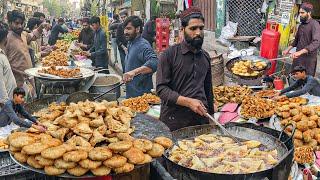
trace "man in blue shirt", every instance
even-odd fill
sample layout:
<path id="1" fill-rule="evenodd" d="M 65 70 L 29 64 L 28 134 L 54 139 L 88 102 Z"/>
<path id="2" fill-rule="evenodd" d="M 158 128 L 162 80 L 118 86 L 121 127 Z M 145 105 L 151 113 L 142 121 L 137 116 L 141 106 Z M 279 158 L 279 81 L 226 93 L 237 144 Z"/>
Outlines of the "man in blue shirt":
<path id="1" fill-rule="evenodd" d="M 25 91 L 21 88 L 20 89 L 19 87 L 14 89 L 13 94 L 13 100 L 11 100 L 7 101 L 2 109 L 1 108 L 0 115 L 0 127 L 4 127 L 10 125 L 13 123 L 21 127 L 25 127 L 28 128 L 32 127 L 40 131 L 41 132 L 45 132 L 45 130 L 44 126 L 39 123 L 36 118 L 32 116 L 27 112 L 25 110 L 23 106 L 22 105 L 24 102 Z M 18 114 L 27 120 L 22 119 L 16 114 Z"/>
<path id="2" fill-rule="evenodd" d="M 100 22 L 100 18 L 95 16 L 91 18 L 90 21 L 91 26 L 95 33 L 94 34 L 94 41 L 93 46 L 92 46 L 87 54 L 89 57 L 93 58 L 93 65 L 97 67 L 101 67 L 107 69 L 108 69 L 108 61 L 109 59 L 107 51 L 107 46 L 106 35 L 105 31 L 101 28 Z M 103 73 L 109 74 L 109 70 L 104 70 Z"/>
<path id="3" fill-rule="evenodd" d="M 152 75 L 157 69 L 158 60 L 157 56 L 147 40 L 141 37 L 141 35 L 143 24 L 142 20 L 137 16 L 130 16 L 125 20 L 124 25 L 124 34 L 127 41 L 128 39 L 128 53 L 125 60 L 125 74 L 123 75 L 123 79 L 126 84 L 126 96 L 127 98 L 139 96 L 149 92 L 153 88 Z"/>

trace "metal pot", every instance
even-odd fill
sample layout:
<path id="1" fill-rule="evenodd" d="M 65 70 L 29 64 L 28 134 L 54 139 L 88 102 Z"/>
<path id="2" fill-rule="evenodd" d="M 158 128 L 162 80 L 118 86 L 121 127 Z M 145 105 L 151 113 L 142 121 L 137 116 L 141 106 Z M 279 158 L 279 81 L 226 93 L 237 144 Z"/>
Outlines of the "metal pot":
<path id="1" fill-rule="evenodd" d="M 120 84 L 122 79 L 121 77 L 115 74 L 106 74 L 98 73 L 95 81 L 89 90 L 90 93 L 101 94 Z M 117 98 L 119 98 L 121 94 L 121 90 L 120 87 L 117 88 L 110 92 L 113 93 L 115 93 Z M 111 80 L 115 82 L 109 83 L 107 82 Z"/>
<path id="2" fill-rule="evenodd" d="M 225 126 L 232 134 L 242 139 L 255 140 L 259 141 L 268 148 L 277 149 L 279 157 L 279 162 L 274 166 L 266 170 L 252 173 L 244 174 L 224 174 L 210 173 L 199 171 L 182 166 L 174 162 L 169 159 L 169 153 L 171 149 L 167 150 L 164 156 L 166 161 L 168 171 L 175 179 L 192 180 L 220 179 L 227 180 L 246 180 L 248 179 L 253 180 L 270 179 L 277 180 L 288 179 L 291 168 L 293 161 L 293 154 L 294 150 L 293 147 L 292 136 L 290 137 L 286 134 L 282 132 L 268 128 L 254 125 L 255 124 L 239 124 L 231 123 Z M 216 134 L 223 134 L 217 126 L 209 125 L 199 125 L 180 129 L 176 131 L 172 132 L 173 137 L 175 142 L 179 140 L 197 136 L 203 134 L 211 133 Z"/>

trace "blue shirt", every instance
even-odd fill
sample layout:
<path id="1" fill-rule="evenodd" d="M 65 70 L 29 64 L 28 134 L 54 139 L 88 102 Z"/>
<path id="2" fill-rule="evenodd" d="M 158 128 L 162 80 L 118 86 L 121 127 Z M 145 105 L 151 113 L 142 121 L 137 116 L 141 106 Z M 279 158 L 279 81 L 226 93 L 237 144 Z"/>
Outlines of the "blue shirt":
<path id="1" fill-rule="evenodd" d="M 281 94 L 283 94 L 289 98 L 296 97 L 303 95 L 307 93 L 308 93 L 315 96 L 320 96 L 320 81 L 312 76 L 308 75 L 304 80 L 302 79 L 298 80 L 292 85 L 286 88 L 281 91 Z M 289 92 L 292 91 L 294 92 Z"/>
<path id="2" fill-rule="evenodd" d="M 148 42 L 148 41 L 143 38 L 139 35 L 136 39 L 128 44 L 128 54 L 126 55 L 125 64 L 125 72 L 128 72 L 133 70 L 142 66 L 144 66 L 148 67 L 152 69 L 152 73 L 148 74 L 139 75 L 137 76 L 131 81 L 126 84 L 126 96 L 127 98 L 139 96 L 149 92 L 153 88 L 152 75 L 157 69 L 158 59 L 156 54 L 151 46 Z"/>

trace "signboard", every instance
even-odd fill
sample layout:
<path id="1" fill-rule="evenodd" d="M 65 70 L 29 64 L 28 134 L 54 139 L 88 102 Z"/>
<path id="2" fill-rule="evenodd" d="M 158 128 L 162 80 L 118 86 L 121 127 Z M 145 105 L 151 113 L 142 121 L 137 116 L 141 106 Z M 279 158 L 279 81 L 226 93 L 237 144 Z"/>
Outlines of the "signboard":
<path id="1" fill-rule="evenodd" d="M 281 16 L 281 22 L 280 23 L 284 25 L 285 25 L 289 24 L 290 20 L 290 14 L 291 16 L 290 12 L 283 12 Z"/>

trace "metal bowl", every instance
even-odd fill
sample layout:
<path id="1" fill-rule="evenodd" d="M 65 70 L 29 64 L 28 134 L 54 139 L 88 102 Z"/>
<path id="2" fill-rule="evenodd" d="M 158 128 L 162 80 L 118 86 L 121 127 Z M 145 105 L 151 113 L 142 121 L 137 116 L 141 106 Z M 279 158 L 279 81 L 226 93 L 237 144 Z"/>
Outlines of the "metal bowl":
<path id="1" fill-rule="evenodd" d="M 89 90 L 90 93 L 101 94 L 107 91 L 120 84 L 122 79 L 121 76 L 114 74 L 106 74 L 98 73 L 95 81 Z M 121 90 L 120 87 L 119 87 L 110 92 L 111 93 L 115 93 L 117 98 L 119 98 L 121 94 Z M 111 80 L 115 82 L 107 82 Z"/>

